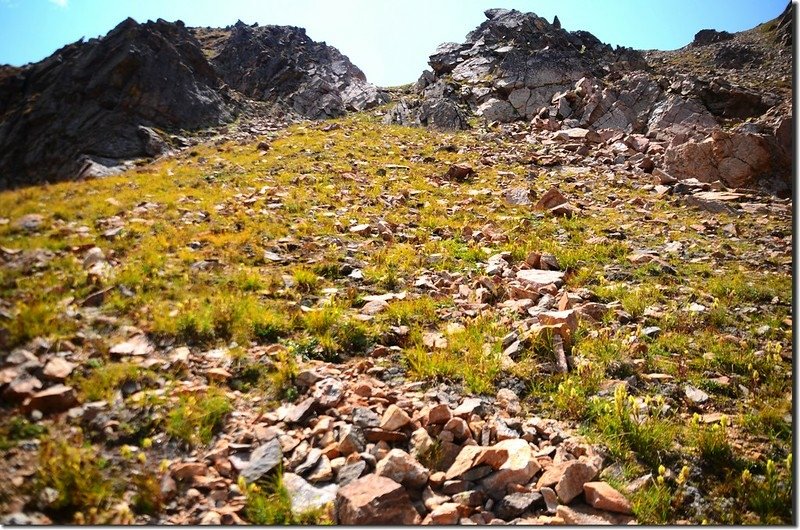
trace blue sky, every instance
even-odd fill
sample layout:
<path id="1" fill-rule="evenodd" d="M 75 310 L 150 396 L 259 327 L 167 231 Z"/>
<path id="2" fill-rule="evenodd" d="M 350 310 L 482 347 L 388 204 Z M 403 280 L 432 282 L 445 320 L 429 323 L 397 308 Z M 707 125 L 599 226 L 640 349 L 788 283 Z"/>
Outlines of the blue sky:
<path id="1" fill-rule="evenodd" d="M 83 37 L 89 38 L 105 34 L 128 15 L 141 22 L 151 19 L 183 20 L 189 26 L 226 26 L 240 19 L 247 23 L 305 26 L 310 37 L 336 46 L 364 71 L 370 81 L 382 86 L 391 86 L 414 81 L 427 65 L 427 58 L 439 43 L 449 41 L 462 42 L 466 34 L 485 19 L 482 11 L 495 6 L 534 12 L 550 20 L 557 15 L 566 30 L 588 30 L 605 43 L 644 49 L 675 49 L 686 45 L 699 29 L 710 28 L 739 32 L 778 16 L 788 3 L 784 0 L 389 0 L 0 0 L 0 63 L 17 65 L 40 60 L 62 46 Z"/>

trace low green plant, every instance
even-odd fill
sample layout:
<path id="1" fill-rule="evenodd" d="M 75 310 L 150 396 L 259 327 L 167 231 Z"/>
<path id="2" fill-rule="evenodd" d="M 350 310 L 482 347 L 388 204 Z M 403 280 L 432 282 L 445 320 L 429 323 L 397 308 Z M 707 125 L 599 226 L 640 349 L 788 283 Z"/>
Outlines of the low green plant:
<path id="1" fill-rule="evenodd" d="M 303 267 L 299 267 L 293 270 L 292 276 L 298 290 L 304 293 L 310 293 L 315 292 L 319 284 L 319 276 L 312 270 Z"/>
<path id="2" fill-rule="evenodd" d="M 158 478 L 155 474 L 148 472 L 134 473 L 131 481 L 133 485 L 135 492 L 133 499 L 133 508 L 138 513 L 150 515 L 154 515 L 160 512 L 163 506 L 164 501 L 161 489 L 161 484 Z"/>
<path id="3" fill-rule="evenodd" d="M 394 301 L 390 303 L 386 309 L 381 315 L 380 319 L 390 325 L 397 326 L 404 325 L 409 326 L 414 325 L 427 326 L 436 322 L 437 318 L 436 310 L 437 305 L 435 300 L 427 296 L 417 298 Z"/>
<path id="4" fill-rule="evenodd" d="M 568 377 L 558 385 L 556 392 L 551 397 L 552 403 L 559 415 L 565 419 L 580 420 L 584 419 L 587 413 L 587 403 L 588 397 L 585 389 L 581 384 L 580 379 L 576 377 Z"/>
<path id="5" fill-rule="evenodd" d="M 633 498 L 632 509 L 640 524 L 664 524 L 669 521 L 672 510 L 673 493 L 670 487 L 666 483 L 664 475 L 666 471 L 662 465 L 658 470 L 658 474 L 653 483 L 639 491 Z"/>
<path id="6" fill-rule="evenodd" d="M 726 417 L 722 418 L 720 422 L 710 426 L 700 425 L 700 416 L 695 414 L 692 419 L 690 432 L 694 443 L 699 452 L 704 469 L 721 475 L 724 470 L 735 464 L 734 454 L 727 436 L 727 429 L 728 421 Z"/>
<path id="7" fill-rule="evenodd" d="M 613 403 L 595 401 L 594 421 L 611 452 L 619 458 L 625 459 L 633 456 L 654 469 L 661 464 L 666 454 L 671 448 L 676 432 L 675 426 L 661 418 L 664 402 L 662 396 L 653 399 L 647 396 L 644 401 L 644 406 L 640 407 L 634 398 L 628 395 L 625 385 L 618 385 L 615 390 Z"/>
<path id="8" fill-rule="evenodd" d="M 417 460 L 425 467 L 432 470 L 443 471 L 444 458 L 444 450 L 441 441 L 435 438 L 431 443 L 424 446 L 424 447 L 417 451 L 416 456 Z"/>
<path id="9" fill-rule="evenodd" d="M 89 445 L 84 444 L 82 435 L 77 435 L 70 440 L 44 440 L 40 448 L 37 472 L 34 484 L 34 492 L 41 492 L 46 488 L 52 488 L 56 493 L 55 499 L 49 505 L 50 509 L 64 515 L 69 521 L 78 512 L 84 512 L 88 510 L 102 510 L 108 507 L 116 493 L 117 485 L 103 473 L 107 461 L 97 457 L 97 451 Z"/>
<path id="10" fill-rule="evenodd" d="M 249 523 L 256 525 L 309 525 L 330 524 L 331 520 L 324 508 L 309 511 L 301 513 L 294 513 L 292 509 L 291 498 L 283 482 L 283 473 L 279 470 L 276 474 L 260 484 L 253 483 L 247 484 L 242 477 L 239 481 L 239 487 L 246 494 L 245 516 Z"/>
<path id="11" fill-rule="evenodd" d="M 222 426 L 224 419 L 232 409 L 230 401 L 223 391 L 216 387 L 210 387 L 204 395 L 189 394 L 181 396 L 176 407 L 169 412 L 165 429 L 170 436 L 182 440 L 190 445 L 205 444 L 209 442 L 216 431 Z"/>
<path id="12" fill-rule="evenodd" d="M 741 482 L 741 497 L 748 507 L 758 514 L 761 524 L 785 524 L 792 520 L 793 492 L 793 477 L 792 456 L 789 454 L 781 467 L 770 459 L 766 463 L 764 476 L 755 476 L 748 470 L 742 471 Z"/>
<path id="13" fill-rule="evenodd" d="M 288 340 L 285 347 L 279 350 L 275 359 L 275 365 L 274 370 L 267 374 L 268 388 L 268 392 L 271 397 L 275 399 L 292 401 L 298 396 L 298 392 L 295 382 L 298 371 L 297 363 L 296 359 L 299 354 L 298 352 L 308 347 L 305 343 L 296 343 Z"/>
<path id="14" fill-rule="evenodd" d="M 372 340 L 372 334 L 366 324 L 345 316 L 343 309 L 334 305 L 327 305 L 322 308 L 305 313 L 301 319 L 302 325 L 316 340 L 316 350 L 308 352 L 309 357 L 318 358 L 327 361 L 339 361 L 344 356 L 356 355 L 365 352 Z"/>
<path id="15" fill-rule="evenodd" d="M 37 439 L 47 432 L 47 428 L 42 425 L 36 423 L 32 423 L 22 416 L 15 415 L 10 417 L 8 421 L 0 427 L 0 450 L 6 450 L 17 445 L 20 440 Z"/>
<path id="16" fill-rule="evenodd" d="M 465 325 L 464 329 L 453 332 L 446 336 L 447 346 L 431 348 L 424 346 L 421 333 L 417 332 L 411 340 L 412 346 L 405 351 L 406 362 L 413 373 L 422 378 L 461 380 L 469 390 L 476 393 L 489 393 L 493 391 L 495 379 L 501 372 L 500 351 L 500 339 L 503 329 L 490 317 L 477 317 Z"/>
<path id="17" fill-rule="evenodd" d="M 128 382 L 155 380 L 156 375 L 153 371 L 143 368 L 136 364 L 124 362 L 113 362 L 97 366 L 91 370 L 88 375 L 80 375 L 73 378 L 72 382 L 78 390 L 79 395 L 83 401 L 92 401 L 105 400 L 110 401 L 122 385 Z"/>

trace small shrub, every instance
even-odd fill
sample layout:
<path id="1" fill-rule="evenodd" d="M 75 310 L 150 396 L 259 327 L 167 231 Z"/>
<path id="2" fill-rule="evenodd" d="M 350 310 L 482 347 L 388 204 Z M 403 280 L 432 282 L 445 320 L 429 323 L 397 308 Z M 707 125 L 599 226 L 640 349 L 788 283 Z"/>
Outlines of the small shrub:
<path id="1" fill-rule="evenodd" d="M 37 493 L 46 488 L 53 488 L 57 493 L 56 500 L 49 506 L 54 510 L 60 512 L 71 518 L 76 512 L 90 510 L 101 510 L 107 507 L 114 496 L 115 484 L 104 475 L 105 460 L 97 458 L 97 452 L 90 446 L 84 445 L 82 435 L 69 440 L 44 440 L 39 453 L 39 463 L 34 488 Z"/>
<path id="2" fill-rule="evenodd" d="M 177 407 L 170 411 L 167 419 L 166 432 L 171 436 L 182 440 L 191 445 L 195 445 L 199 443 L 205 444 L 209 442 L 214 434 L 222 425 L 224 418 L 232 409 L 230 402 L 224 392 L 218 388 L 210 387 L 205 395 L 199 397 L 193 394 L 186 396 L 181 396 Z"/>
<path id="3" fill-rule="evenodd" d="M 319 277 L 314 271 L 304 268 L 296 268 L 293 272 L 292 276 L 299 291 L 305 293 L 311 293 L 317 290 L 319 282 Z"/>

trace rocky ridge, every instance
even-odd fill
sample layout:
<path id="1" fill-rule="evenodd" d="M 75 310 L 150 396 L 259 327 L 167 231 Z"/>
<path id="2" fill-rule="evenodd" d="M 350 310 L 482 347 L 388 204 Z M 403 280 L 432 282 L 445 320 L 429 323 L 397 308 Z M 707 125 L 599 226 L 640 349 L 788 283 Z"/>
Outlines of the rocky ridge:
<path id="1" fill-rule="evenodd" d="M 529 121 L 534 128 L 555 131 L 578 128 L 641 135 L 665 150 L 651 153 L 654 164 L 678 178 L 696 178 L 705 182 L 718 181 L 729 187 L 759 187 L 785 196 L 791 188 L 791 91 L 786 73 L 791 65 L 791 3 L 780 17 L 753 30 L 723 37 L 712 30 L 701 31 L 691 45 L 675 52 L 643 52 L 622 48 L 613 49 L 585 31 L 568 31 L 532 13 L 498 9 L 486 10 L 487 20 L 467 36 L 464 44 L 443 43 L 429 59 L 432 70 L 424 72 L 408 95 L 386 114 L 386 122 L 429 126 L 442 129 L 464 129 L 472 115 L 489 122 Z"/>
<path id="2" fill-rule="evenodd" d="M 349 110 L 362 110 L 385 101 L 383 93 L 366 81 L 364 74 L 334 47 L 312 41 L 301 28 L 271 26 L 261 27 L 238 24 L 228 29 L 186 28 L 182 22 L 172 23 L 162 20 L 140 24 L 129 18 L 103 37 L 69 44 L 41 62 L 20 68 L 3 67 L 0 79 L 0 188 L 40 182 L 99 177 L 121 172 L 134 159 L 159 156 L 188 145 L 196 131 L 220 126 L 240 116 L 277 122 L 338 116 Z"/>
<path id="3" fill-rule="evenodd" d="M 225 83 L 248 97 L 258 100 L 279 103 L 301 116 L 313 119 L 337 117 L 348 111 L 360 111 L 386 101 L 384 94 L 367 82 L 364 74 L 334 47 L 311 40 L 302 28 L 278 26 L 250 26 L 239 22 L 229 29 L 193 28 L 193 33 L 211 56 L 210 62 Z"/>

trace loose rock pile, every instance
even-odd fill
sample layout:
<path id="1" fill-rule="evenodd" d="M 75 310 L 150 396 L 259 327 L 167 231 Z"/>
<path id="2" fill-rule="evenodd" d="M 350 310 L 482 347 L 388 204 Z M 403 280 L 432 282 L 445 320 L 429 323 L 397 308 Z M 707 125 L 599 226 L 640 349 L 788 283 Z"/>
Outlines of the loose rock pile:
<path id="1" fill-rule="evenodd" d="M 293 508 L 298 512 L 328 506 L 340 524 L 495 524 L 509 522 L 525 524 L 562 522 L 573 524 L 598 521 L 618 524 L 632 521 L 630 504 L 624 495 L 598 479 L 603 467 L 603 457 L 590 445 L 564 431 L 557 422 L 536 417 L 524 418 L 516 393 L 504 388 L 493 398 L 461 397 L 445 388 L 421 392 L 419 383 L 387 384 L 374 376 L 383 370 L 367 358 L 345 367 L 319 362 L 308 365 L 296 378 L 308 389 L 298 402 L 264 414 L 251 423 L 246 419 L 198 460 L 178 462 L 171 467 L 171 478 L 190 489 L 175 499 L 175 510 L 191 500 L 193 509 L 171 523 L 193 523 L 210 520 L 235 521 L 246 500 L 236 484 L 238 475 L 251 483 L 265 478 L 282 464 L 285 485 L 291 496 Z M 207 501 L 194 504 L 198 495 L 206 495 Z"/>

